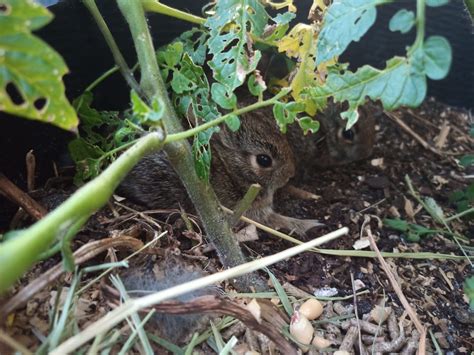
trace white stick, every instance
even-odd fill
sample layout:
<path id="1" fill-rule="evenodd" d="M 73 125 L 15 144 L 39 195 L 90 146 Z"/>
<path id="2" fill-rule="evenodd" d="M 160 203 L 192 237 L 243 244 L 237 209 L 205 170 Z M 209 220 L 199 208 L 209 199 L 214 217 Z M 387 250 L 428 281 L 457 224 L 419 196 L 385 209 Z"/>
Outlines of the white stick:
<path id="1" fill-rule="evenodd" d="M 127 317 L 131 315 L 139 310 L 178 296 L 222 281 L 228 279 L 252 272 L 298 254 L 309 249 L 330 241 L 348 233 L 348 228 L 344 227 L 330 233 L 300 245 L 290 248 L 278 253 L 256 260 L 214 274 L 172 287 L 168 289 L 136 299 L 129 300 L 89 326 L 80 333 L 68 339 L 50 353 L 52 355 L 59 355 L 69 353 L 93 338 L 98 334 L 102 334 Z"/>

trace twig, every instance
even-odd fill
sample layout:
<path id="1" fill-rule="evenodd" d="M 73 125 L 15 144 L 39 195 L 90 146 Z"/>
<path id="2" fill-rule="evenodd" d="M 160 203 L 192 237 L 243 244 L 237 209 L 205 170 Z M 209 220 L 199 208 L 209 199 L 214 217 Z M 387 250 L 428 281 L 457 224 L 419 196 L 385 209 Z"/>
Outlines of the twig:
<path id="1" fill-rule="evenodd" d="M 367 228 L 367 234 L 371 243 L 371 247 L 377 255 L 378 259 L 392 286 L 400 301 L 420 334 L 420 341 L 418 349 L 418 353 L 421 355 L 426 354 L 426 330 L 418 319 L 417 315 L 410 305 L 389 267 L 384 259 L 381 254 L 376 244 L 372 234 L 370 228 Z"/>
<path id="2" fill-rule="evenodd" d="M 44 207 L 39 204 L 28 195 L 11 182 L 6 176 L 0 173 L 0 192 L 3 192 L 4 195 L 13 202 L 20 206 L 30 215 L 37 220 L 43 218 L 48 212 Z"/>
<path id="3" fill-rule="evenodd" d="M 26 163 L 27 179 L 27 189 L 29 193 L 35 189 L 35 182 L 36 162 L 35 156 L 32 149 L 26 155 L 25 159 Z"/>
<path id="4" fill-rule="evenodd" d="M 415 132 L 399 117 L 395 114 L 396 113 L 384 111 L 385 115 L 386 115 L 394 121 L 411 136 L 426 149 L 429 150 L 439 156 L 444 156 L 444 154 L 432 146 L 428 143 L 420 136 Z"/>
<path id="5" fill-rule="evenodd" d="M 229 225 L 232 227 L 236 225 L 240 218 L 249 208 L 261 190 L 261 186 L 258 184 L 252 184 L 242 199 L 238 203 L 234 209 L 232 216 L 230 218 Z"/>
<path id="6" fill-rule="evenodd" d="M 344 227 L 321 237 L 312 240 L 302 245 L 296 246 L 275 254 L 268 256 L 201 278 L 172 287 L 166 290 L 139 298 L 127 301 L 120 306 L 103 317 L 90 325 L 80 333 L 70 338 L 50 353 L 57 355 L 72 352 L 79 347 L 95 337 L 97 333 L 107 331 L 130 315 L 140 310 L 162 302 L 163 301 L 213 284 L 228 279 L 234 279 L 243 274 L 247 274 L 298 254 L 312 247 L 328 242 L 348 233 L 348 228 Z"/>
<path id="7" fill-rule="evenodd" d="M 2 342 L 6 344 L 11 348 L 19 352 L 24 355 L 32 355 L 33 353 L 31 352 L 25 347 L 0 329 L 0 342 Z"/>

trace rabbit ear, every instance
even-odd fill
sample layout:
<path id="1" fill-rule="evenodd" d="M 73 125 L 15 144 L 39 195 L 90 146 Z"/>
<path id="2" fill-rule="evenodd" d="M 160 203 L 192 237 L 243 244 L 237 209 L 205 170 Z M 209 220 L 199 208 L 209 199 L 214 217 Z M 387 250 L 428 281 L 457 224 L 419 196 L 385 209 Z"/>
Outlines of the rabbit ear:
<path id="1" fill-rule="evenodd" d="M 198 123 L 198 119 L 194 112 L 193 105 L 191 104 L 189 104 L 186 114 L 186 117 L 189 124 L 192 128 L 196 127 Z"/>
<path id="2" fill-rule="evenodd" d="M 213 139 L 226 148 L 231 149 L 236 149 L 237 147 L 235 140 L 236 140 L 235 133 L 233 134 L 230 130 L 225 123 L 219 126 L 220 131 L 217 133 L 213 135 Z"/>

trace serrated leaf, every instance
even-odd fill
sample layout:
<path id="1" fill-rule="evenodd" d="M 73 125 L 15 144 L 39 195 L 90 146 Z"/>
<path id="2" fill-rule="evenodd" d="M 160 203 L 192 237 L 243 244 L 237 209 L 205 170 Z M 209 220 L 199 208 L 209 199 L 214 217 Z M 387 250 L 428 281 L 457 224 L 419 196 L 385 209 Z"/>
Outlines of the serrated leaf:
<path id="1" fill-rule="evenodd" d="M 310 117 L 306 116 L 301 118 L 297 119 L 300 127 L 303 131 L 304 136 L 305 135 L 310 132 L 313 134 L 317 132 L 318 131 L 320 127 L 320 123 L 319 122 L 314 120 Z"/>
<path id="2" fill-rule="evenodd" d="M 187 31 L 180 35 L 179 40 L 184 44 L 183 51 L 189 55 L 194 63 L 198 65 L 203 65 L 206 59 L 207 47 L 208 33 L 198 28 L 194 28 L 188 31 Z"/>
<path id="3" fill-rule="evenodd" d="M 219 83 L 213 83 L 211 87 L 211 95 L 213 100 L 221 107 L 225 109 L 231 110 L 236 108 L 237 104 L 237 96 L 233 93 L 228 94 L 226 90 L 225 86 Z"/>
<path id="4" fill-rule="evenodd" d="M 402 33 L 406 33 L 411 30 L 415 23 L 415 15 L 413 11 L 409 11 L 405 9 L 401 9 L 392 17 L 389 23 L 389 27 L 390 31 L 394 32 L 399 31 Z"/>
<path id="5" fill-rule="evenodd" d="M 37 30 L 51 21 L 52 15 L 47 9 L 30 0 L 6 0 L 1 3 L 2 9 L 0 16 L 0 111 L 6 112 L 31 119 L 47 122 L 67 130 L 76 131 L 78 123 L 77 115 L 65 96 L 65 88 L 61 78 L 69 71 L 60 55 L 47 44 L 37 37 L 31 34 L 31 31 Z"/>
<path id="6" fill-rule="evenodd" d="M 290 32 L 290 33 L 279 41 L 278 46 L 278 50 L 281 52 L 286 52 L 289 57 L 294 57 L 298 58 L 297 70 L 291 83 L 292 95 L 295 100 L 299 100 L 300 93 L 305 88 L 315 86 L 317 82 L 316 71 L 315 53 L 316 49 L 316 34 L 313 26 L 302 24 L 297 24 Z"/>
<path id="7" fill-rule="evenodd" d="M 431 7 L 437 7 L 445 5 L 449 3 L 449 0 L 426 0 L 426 5 L 430 6 Z"/>
<path id="8" fill-rule="evenodd" d="M 438 80 L 442 79 L 446 77 L 449 71 L 451 65 L 452 59 L 452 52 L 451 47 L 448 41 L 444 37 L 438 36 L 432 36 L 425 40 L 423 45 L 424 57 L 424 63 L 426 75 L 430 78 L 434 80 Z"/>
<path id="9" fill-rule="evenodd" d="M 336 0 L 328 7 L 325 15 L 322 29 L 320 33 L 317 48 L 317 64 L 325 62 L 343 53 L 349 44 L 353 41 L 359 41 L 360 39 L 374 23 L 376 18 L 376 6 L 381 4 L 390 2 L 390 0 L 354 0 L 350 1 Z"/>
<path id="10" fill-rule="evenodd" d="M 230 115 L 225 121 L 226 125 L 228 126 L 231 131 L 236 132 L 240 127 L 240 120 L 238 116 L 234 115 Z"/>
<path id="11" fill-rule="evenodd" d="M 199 178 L 205 181 L 209 181 L 210 167 L 212 155 L 211 154 L 211 150 L 209 145 L 209 141 L 210 137 L 209 132 L 200 132 L 193 142 L 193 153 L 195 165 L 195 169 L 197 174 Z"/>
<path id="12" fill-rule="evenodd" d="M 421 59 L 423 54 L 421 50 L 416 50 L 410 58 L 395 57 L 387 61 L 385 69 L 381 70 L 366 65 L 358 69 L 355 73 L 348 71 L 342 73 L 338 70 L 331 70 L 324 85 L 311 88 L 305 91 L 318 111 L 323 109 L 326 105 L 329 97 L 333 96 L 335 102 L 349 102 L 348 110 L 341 113 L 341 117 L 349 119 L 348 124 L 349 128 L 357 121 L 358 117 L 357 107 L 365 103 L 367 96 L 375 101 L 379 99 L 386 110 L 392 110 L 403 105 L 411 107 L 417 107 L 426 96 L 427 86 Z"/>
<path id="13" fill-rule="evenodd" d="M 257 37 L 261 36 L 268 21 L 269 17 L 260 1 L 256 0 L 222 0 L 217 2 L 215 9 L 215 14 L 207 19 L 205 25 L 210 31 L 210 37 L 207 43 L 212 58 L 208 63 L 213 72 L 213 77 L 219 82 L 225 86 L 228 93 L 232 92 L 238 87 L 243 84 L 248 74 L 254 71 L 261 57 L 260 51 L 255 51 L 249 50 L 248 36 L 247 31 L 248 30 Z"/>
<path id="14" fill-rule="evenodd" d="M 170 67 L 174 67 L 179 63 L 182 56 L 184 47 L 182 42 L 177 41 L 166 46 L 163 50 L 159 50 L 157 53 L 157 59 L 159 63 L 164 64 Z"/>
<path id="15" fill-rule="evenodd" d="M 160 122 L 163 116 L 164 112 L 164 105 L 161 98 L 155 97 L 152 102 L 151 107 L 150 107 L 140 98 L 136 92 L 132 90 L 131 93 L 131 98 L 133 115 L 137 118 L 141 124 L 154 125 Z"/>
<path id="16" fill-rule="evenodd" d="M 283 14 L 279 13 L 276 17 L 272 19 L 275 24 L 267 27 L 262 37 L 267 41 L 277 41 L 281 39 L 286 33 L 289 27 L 289 22 L 296 17 L 296 14 L 291 12 L 287 12 Z"/>
<path id="17" fill-rule="evenodd" d="M 383 224 L 388 227 L 392 229 L 404 232 L 408 231 L 409 225 L 409 224 L 407 221 L 399 219 L 392 219 L 386 218 L 383 220 Z"/>

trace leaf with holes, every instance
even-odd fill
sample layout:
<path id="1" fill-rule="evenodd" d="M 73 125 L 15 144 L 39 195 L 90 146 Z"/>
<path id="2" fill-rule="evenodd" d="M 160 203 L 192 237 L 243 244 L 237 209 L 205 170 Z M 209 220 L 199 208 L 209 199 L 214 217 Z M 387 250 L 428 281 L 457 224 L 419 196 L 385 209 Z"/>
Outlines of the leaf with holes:
<path id="1" fill-rule="evenodd" d="M 251 49 L 251 42 L 248 40 L 249 32 L 254 35 L 260 37 L 263 33 L 269 17 L 260 1 L 256 0 L 222 0 L 217 2 L 215 9 L 215 14 L 207 19 L 205 25 L 210 31 L 210 37 L 207 43 L 212 58 L 208 63 L 213 72 L 214 78 L 223 85 L 228 93 L 232 93 L 235 89 L 243 84 L 247 75 L 255 70 L 261 57 L 260 51 Z"/>
<path id="2" fill-rule="evenodd" d="M 47 122 L 68 130 L 76 131 L 78 123 L 77 115 L 65 96 L 65 90 L 62 78 L 68 70 L 61 56 L 39 38 L 31 34 L 31 31 L 37 30 L 51 21 L 52 15 L 47 9 L 30 0 L 3 0 L 0 9 L 0 110 L 31 119 Z"/>
<path id="3" fill-rule="evenodd" d="M 320 33 L 317 48 L 317 64 L 327 61 L 343 53 L 349 44 L 353 41 L 359 41 L 360 39 L 374 23 L 376 18 L 376 6 L 385 3 L 391 2 L 391 0 L 357 0 L 349 1 L 335 0 L 327 10 L 325 15 L 322 29 Z"/>
<path id="4" fill-rule="evenodd" d="M 386 67 L 382 70 L 366 65 L 358 69 L 355 73 L 347 70 L 343 72 L 334 69 L 330 71 L 324 85 L 307 89 L 305 93 L 319 111 L 326 106 L 328 98 L 332 96 L 335 102 L 349 102 L 349 109 L 341 114 L 342 118 L 348 119 L 348 128 L 357 122 L 358 116 L 357 107 L 365 103 L 368 97 L 374 100 L 380 100 L 386 110 L 392 110 L 403 105 L 416 108 L 422 102 L 426 95 L 427 87 L 423 64 L 423 50 L 419 47 L 409 58 L 401 57 L 395 57 L 387 61 Z"/>

